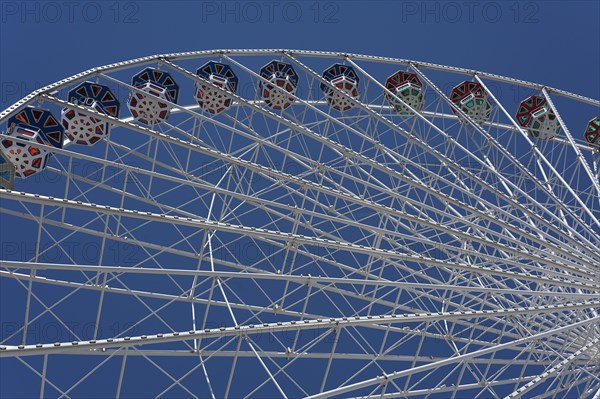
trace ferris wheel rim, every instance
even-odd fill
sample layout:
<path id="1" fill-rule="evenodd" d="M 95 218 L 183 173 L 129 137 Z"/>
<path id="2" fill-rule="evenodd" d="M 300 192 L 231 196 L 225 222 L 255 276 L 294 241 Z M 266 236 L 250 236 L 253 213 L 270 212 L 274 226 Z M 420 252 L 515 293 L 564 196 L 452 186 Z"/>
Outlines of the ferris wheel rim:
<path id="1" fill-rule="evenodd" d="M 158 54 L 126 60 L 88 69 L 35 90 L 30 93 L 0 112 L 0 121 L 8 118 L 28 104 L 41 94 L 60 89 L 65 86 L 84 80 L 98 73 L 114 71 L 120 69 L 149 64 L 163 60 L 181 60 L 192 59 L 210 56 L 217 56 L 230 55 L 235 56 L 278 55 L 332 58 L 345 58 L 394 64 L 404 66 L 412 65 L 424 67 L 430 69 L 456 73 L 468 76 L 479 76 L 498 81 L 538 90 L 544 89 L 551 93 L 593 105 L 600 106 L 600 99 L 595 99 L 580 95 L 564 90 L 537 83 L 531 82 L 496 74 L 464 68 L 413 60 L 382 56 L 375 56 L 344 52 L 283 49 L 217 49 L 183 52 Z"/>

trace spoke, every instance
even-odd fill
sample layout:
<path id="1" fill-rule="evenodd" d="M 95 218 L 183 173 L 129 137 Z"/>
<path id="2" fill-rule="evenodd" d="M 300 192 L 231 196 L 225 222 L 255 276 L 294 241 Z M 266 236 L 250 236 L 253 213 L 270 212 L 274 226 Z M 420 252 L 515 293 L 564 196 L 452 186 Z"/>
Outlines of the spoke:
<path id="1" fill-rule="evenodd" d="M 505 348 L 511 348 L 535 339 L 550 335 L 573 328 L 585 325 L 598 320 L 600 317 L 583 321 L 575 324 L 544 332 L 517 340 L 503 344 L 473 352 L 449 358 L 432 364 L 415 367 L 409 370 L 395 372 L 391 375 L 387 375 L 341 387 L 319 394 L 310 396 L 311 399 L 323 398 L 336 394 L 346 393 L 360 388 L 379 384 L 384 380 L 388 381 L 412 374 L 441 366 L 445 364 L 455 363 L 461 360 L 496 352 Z"/>

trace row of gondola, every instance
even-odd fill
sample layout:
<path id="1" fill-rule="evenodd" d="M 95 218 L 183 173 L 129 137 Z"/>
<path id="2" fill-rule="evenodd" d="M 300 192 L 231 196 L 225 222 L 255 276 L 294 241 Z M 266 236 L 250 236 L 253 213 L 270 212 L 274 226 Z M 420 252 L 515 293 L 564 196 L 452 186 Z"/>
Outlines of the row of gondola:
<path id="1" fill-rule="evenodd" d="M 62 109 L 60 122 L 49 110 L 28 106 L 9 119 L 4 134 L 44 145 L 62 148 L 65 134 L 72 143 L 84 145 L 93 145 L 109 134 L 110 124 L 97 117 L 69 108 Z M 150 126 L 157 125 L 167 120 L 173 104 L 178 104 L 179 86 L 169 72 L 155 68 L 148 67 L 133 76 L 127 106 L 134 120 Z M 236 94 L 240 80 L 230 65 L 210 60 L 195 72 L 200 78 L 195 85 L 194 97 L 202 111 L 214 115 L 223 113 L 232 106 L 233 97 L 227 93 Z M 292 64 L 274 60 L 263 66 L 259 72 L 261 79 L 258 86 L 261 99 L 273 110 L 282 111 L 291 106 L 296 100 L 299 77 Z M 26 177 L 43 170 L 50 155 L 49 151 L 6 138 L 0 141 L 0 185 L 5 187 L 11 184 L 11 163 L 14 167 L 14 173 L 19 177 Z M 335 63 L 323 71 L 320 87 L 330 107 L 341 112 L 347 111 L 354 107 L 359 99 L 359 76 L 353 66 Z M 425 89 L 416 73 L 399 70 L 385 80 L 385 99 L 398 114 L 409 116 L 424 109 L 425 102 Z M 544 96 L 533 95 L 521 102 L 516 113 L 516 122 L 534 137 L 547 140 L 558 135 L 561 127 L 557 117 Z M 450 100 L 465 114 L 479 124 L 489 120 L 492 108 L 488 93 L 478 81 L 464 81 L 453 88 L 449 96 Z M 84 82 L 68 92 L 68 102 L 92 109 L 101 114 L 119 118 L 120 103 L 108 86 L 91 82 Z M 584 134 L 585 140 L 592 146 L 600 149 L 600 116 L 589 121 Z"/>

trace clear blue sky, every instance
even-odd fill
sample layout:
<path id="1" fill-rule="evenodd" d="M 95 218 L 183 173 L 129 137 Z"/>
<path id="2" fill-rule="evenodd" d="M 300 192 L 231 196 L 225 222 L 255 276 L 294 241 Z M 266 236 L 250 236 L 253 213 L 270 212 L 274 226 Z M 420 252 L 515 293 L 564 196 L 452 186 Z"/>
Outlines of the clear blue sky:
<path id="1" fill-rule="evenodd" d="M 154 54 L 224 48 L 282 48 L 338 51 L 404 58 L 475 69 L 540 83 L 595 98 L 600 98 L 600 1 L 428 1 L 250 1 L 90 1 L 54 1 L 0 1 L 0 109 L 4 109 L 35 89 L 93 67 Z M 40 380 L 23 367 L 2 371 L 2 382 L 28 378 L 31 386 L 11 387 L 34 393 Z"/>
<path id="2" fill-rule="evenodd" d="M 293 2 L 271 1 L 258 2 L 186 1 L 107 1 L 85 2 L 2 1 L 0 12 L 0 80 L 2 84 L 0 108 L 4 108 L 35 88 L 92 67 L 151 54 L 217 48 L 289 48 L 342 51 L 399 57 L 472 68 L 542 83 L 597 98 L 600 90 L 599 58 L 600 54 L 600 1 L 476 1 L 470 2 L 372 1 L 307 1 Z"/>

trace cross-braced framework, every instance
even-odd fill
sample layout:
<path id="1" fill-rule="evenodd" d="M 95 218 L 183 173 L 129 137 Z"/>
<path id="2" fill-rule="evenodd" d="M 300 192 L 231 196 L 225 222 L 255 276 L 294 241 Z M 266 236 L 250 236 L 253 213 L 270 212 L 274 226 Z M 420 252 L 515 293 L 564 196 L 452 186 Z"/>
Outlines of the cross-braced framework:
<path id="1" fill-rule="evenodd" d="M 471 70 L 391 58 L 297 50 L 221 50 L 159 55 L 95 68 L 36 91 L 0 113 L 1 142 L 5 148 L 49 151 L 46 167 L 20 179 L 30 165 L 7 150 L 6 158 L 17 165 L 17 181 L 0 189 L 2 249 L 0 268 L 3 297 L 0 316 L 4 326 L 0 340 L 0 370 L 14 369 L 29 376 L 40 397 L 80 397 L 92 391 L 101 396 L 211 397 L 548 398 L 600 398 L 600 341 L 600 156 L 590 120 L 599 114 L 599 101 L 544 86 Z M 50 110 L 65 128 L 62 146 L 30 139 L 44 136 L 44 129 L 28 120 L 40 109 Z"/>

